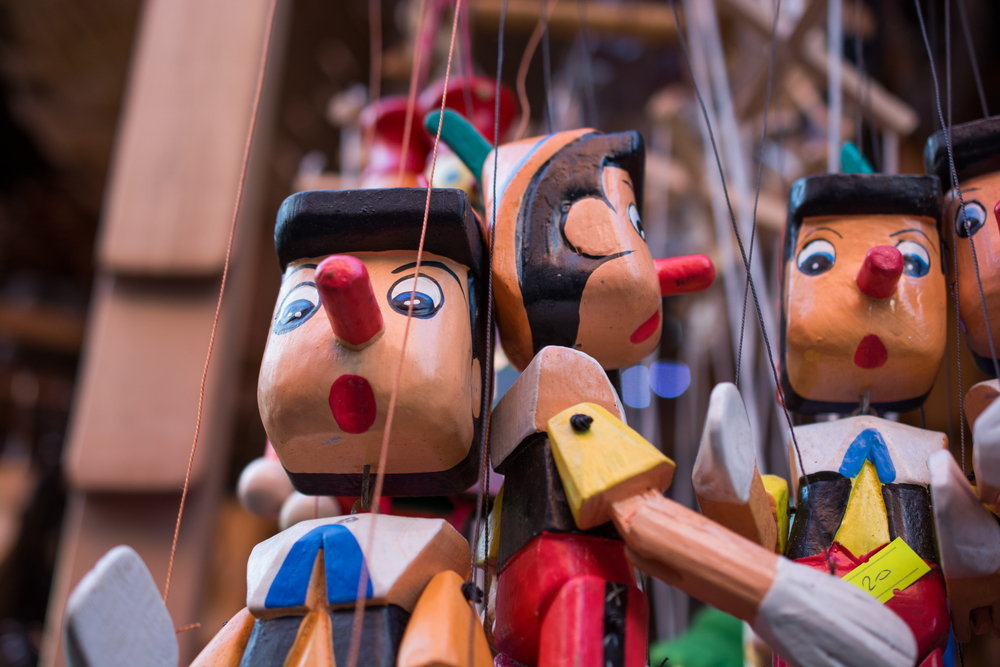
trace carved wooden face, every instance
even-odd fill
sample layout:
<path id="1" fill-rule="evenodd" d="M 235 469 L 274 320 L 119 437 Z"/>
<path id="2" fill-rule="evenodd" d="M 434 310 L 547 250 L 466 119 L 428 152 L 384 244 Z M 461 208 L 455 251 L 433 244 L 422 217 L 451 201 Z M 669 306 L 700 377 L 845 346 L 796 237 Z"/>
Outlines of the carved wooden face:
<path id="1" fill-rule="evenodd" d="M 939 236 L 933 219 L 898 215 L 806 217 L 794 237 L 794 246 L 785 266 L 783 306 L 785 343 L 784 371 L 795 394 L 809 401 L 857 404 L 868 387 L 872 403 L 890 404 L 921 397 L 929 391 L 943 359 L 946 341 L 946 287 L 941 264 Z M 877 298 L 863 291 L 857 277 L 870 250 L 879 246 L 895 248 L 902 257 L 902 272 L 888 296 Z"/>
<path id="2" fill-rule="evenodd" d="M 1000 228 L 993 213 L 1000 199 L 1000 172 L 992 172 L 960 181 L 968 226 L 975 248 L 983 290 L 996 350 L 1000 355 L 1000 319 L 996 315 L 1000 306 Z M 991 354 L 970 242 L 956 194 L 952 189 L 944 199 L 944 219 L 947 226 L 946 236 L 949 248 L 957 247 L 957 272 L 960 315 L 969 347 L 980 357 L 989 359 Z M 951 284 L 955 281 L 954 259 L 948 256 Z"/>
<path id="3" fill-rule="evenodd" d="M 285 271 L 259 376 L 258 403 L 265 428 L 281 461 L 298 488 L 306 492 L 348 495 L 355 488 L 365 464 L 376 472 L 391 391 L 401 353 L 409 299 L 414 285 L 415 251 L 351 253 L 364 262 L 384 324 L 384 333 L 361 350 L 350 349 L 335 337 L 314 284 L 315 267 L 323 257 L 293 261 Z M 393 476 L 423 475 L 427 494 L 448 493 L 449 476 L 469 458 L 480 407 L 482 380 L 479 360 L 473 358 L 468 268 L 446 258 L 425 253 L 417 280 L 417 293 L 401 376 L 386 467 L 386 494 L 422 495 L 419 482 L 396 483 Z M 432 481 L 437 472 L 448 479 Z"/>
<path id="4" fill-rule="evenodd" d="M 642 185 L 634 182 L 633 171 L 622 166 L 631 156 L 616 162 L 615 151 L 622 151 L 632 135 L 599 135 L 590 130 L 576 130 L 501 146 L 498 158 L 498 201 L 495 225 L 494 286 L 498 325 L 504 350 L 514 366 L 523 369 L 540 349 L 551 344 L 571 347 L 592 356 L 606 369 L 622 368 L 639 362 L 657 346 L 661 331 L 661 297 L 656 268 L 645 240 L 637 197 Z M 492 155 L 486 159 L 484 174 L 487 213 L 492 217 Z"/>

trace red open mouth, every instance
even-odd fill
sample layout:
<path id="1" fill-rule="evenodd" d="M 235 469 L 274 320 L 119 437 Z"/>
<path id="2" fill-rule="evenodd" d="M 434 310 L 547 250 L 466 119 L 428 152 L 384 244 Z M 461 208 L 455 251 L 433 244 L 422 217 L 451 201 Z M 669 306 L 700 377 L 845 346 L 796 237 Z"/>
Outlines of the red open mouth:
<path id="1" fill-rule="evenodd" d="M 887 349 L 878 336 L 873 334 L 869 334 L 862 339 L 857 348 L 854 357 L 854 363 L 861 368 L 866 369 L 873 369 L 881 367 L 887 362 L 888 354 Z"/>
<path id="2" fill-rule="evenodd" d="M 655 333 L 658 328 L 660 321 L 660 312 L 657 311 L 646 321 L 637 328 L 630 337 L 630 343 L 635 344 L 642 343 Z"/>
<path id="3" fill-rule="evenodd" d="M 340 429 L 349 434 L 360 434 L 366 432 L 374 423 L 377 409 L 373 391 L 369 383 L 365 378 L 354 375 L 342 375 L 332 384 L 329 395 L 329 404 L 333 415 Z"/>

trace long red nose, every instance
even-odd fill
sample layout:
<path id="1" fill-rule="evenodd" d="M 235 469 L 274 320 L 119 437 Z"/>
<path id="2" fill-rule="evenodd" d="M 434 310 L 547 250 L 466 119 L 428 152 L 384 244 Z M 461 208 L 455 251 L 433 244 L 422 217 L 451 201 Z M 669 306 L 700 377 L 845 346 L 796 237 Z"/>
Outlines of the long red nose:
<path id="1" fill-rule="evenodd" d="M 662 297 L 686 293 L 696 292 L 704 290 L 711 286 L 715 276 L 714 265 L 706 255 L 691 255 L 653 260 L 656 266 Z"/>
<path id="2" fill-rule="evenodd" d="M 890 297 L 895 291 L 904 267 L 903 256 L 897 248 L 892 246 L 878 246 L 870 249 L 856 277 L 856 282 L 861 292 L 874 299 L 882 299 Z"/>
<path id="3" fill-rule="evenodd" d="M 363 262 L 356 257 L 344 255 L 334 255 L 326 258 L 316 267 L 315 280 L 319 295 L 334 332 L 341 342 L 352 348 L 358 349 L 371 342 L 383 329 L 383 318 L 376 301 L 368 274 Z"/>

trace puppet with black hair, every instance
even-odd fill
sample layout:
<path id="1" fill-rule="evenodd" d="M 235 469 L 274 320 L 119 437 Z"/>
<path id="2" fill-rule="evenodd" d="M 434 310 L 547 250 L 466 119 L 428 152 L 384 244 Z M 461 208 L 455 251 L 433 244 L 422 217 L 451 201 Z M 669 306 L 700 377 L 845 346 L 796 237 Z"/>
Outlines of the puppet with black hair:
<path id="1" fill-rule="evenodd" d="M 609 370 L 635 365 L 658 346 L 662 325 L 661 296 L 703 290 L 711 284 L 715 271 L 710 261 L 702 255 L 654 261 L 646 244 L 641 215 L 643 196 L 645 152 L 641 135 L 634 131 L 606 135 L 590 129 L 572 130 L 501 145 L 496 152 L 474 128 L 455 113 L 446 111 L 441 137 L 479 177 L 485 200 L 487 226 L 494 236 L 493 274 L 498 326 L 504 351 L 514 367 L 522 370 L 543 347 L 556 344 L 585 352 Z M 424 123 L 436 131 L 439 115 L 433 112 Z"/>

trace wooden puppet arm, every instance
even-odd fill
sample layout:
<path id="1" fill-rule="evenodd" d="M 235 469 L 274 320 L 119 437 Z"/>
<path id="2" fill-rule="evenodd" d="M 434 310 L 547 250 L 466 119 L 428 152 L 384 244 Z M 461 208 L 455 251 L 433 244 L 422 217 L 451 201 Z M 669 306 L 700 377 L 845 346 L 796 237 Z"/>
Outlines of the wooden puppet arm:
<path id="1" fill-rule="evenodd" d="M 629 557 L 637 567 L 690 595 L 750 623 L 754 629 L 789 665 L 860 665 L 873 664 L 912 667 L 918 652 L 914 635 L 900 618 L 855 585 L 789 560 L 661 495 L 657 490 L 649 490 L 644 493 L 609 501 L 612 517 L 628 548 Z"/>
<path id="2" fill-rule="evenodd" d="M 613 521 L 631 552 L 630 556 L 641 569 L 705 602 L 737 617 L 753 623 L 757 609 L 773 582 L 779 556 L 773 552 L 670 499 L 654 489 L 626 498 L 611 503 Z"/>
<path id="3" fill-rule="evenodd" d="M 992 400 L 973 421 L 973 463 L 978 494 L 981 500 L 996 513 L 1000 513 L 1000 401 Z M 969 392 L 970 396 L 983 385 L 990 385 L 990 389 L 995 387 L 997 379 L 974 386 Z M 966 408 L 967 414 L 970 408 Z"/>
<path id="4" fill-rule="evenodd" d="M 992 627 L 1000 633 L 1000 527 L 995 516 L 982 505 L 949 451 L 943 450 L 932 455 L 928 463 L 934 515 L 942 568 L 946 580 L 949 606 L 956 638 L 961 642 L 970 641 L 973 631 L 980 635 Z"/>
<path id="5" fill-rule="evenodd" d="M 547 432 L 574 519 L 582 530 L 613 520 L 636 566 L 693 596 L 747 622 L 791 665 L 885 665 L 913 667 L 917 649 L 914 635 L 900 618 L 855 585 L 792 561 L 663 496 L 673 464 L 647 442 L 604 409 L 587 403 L 569 408 L 549 419 Z"/>
<path id="6" fill-rule="evenodd" d="M 766 489 L 756 464 L 756 450 L 748 417 L 738 388 L 733 383 L 720 383 L 712 390 L 706 421 L 692 475 L 692 481 L 701 511 L 704 515 L 743 536 L 773 551 L 780 551 L 784 545 L 788 523 L 784 520 L 785 534 L 779 531 L 781 511 L 787 512 L 787 485 L 784 493 L 785 507 L 779 507 L 780 499 L 771 497 Z"/>
<path id="7" fill-rule="evenodd" d="M 449 569 L 434 576 L 425 588 L 412 613 L 398 651 L 396 667 L 424 667 L 430 665 L 441 667 L 493 667 L 492 655 L 479 618 L 471 604 L 462 593 L 463 579 L 457 574 Z M 468 647 L 471 639 L 473 650 Z"/>

